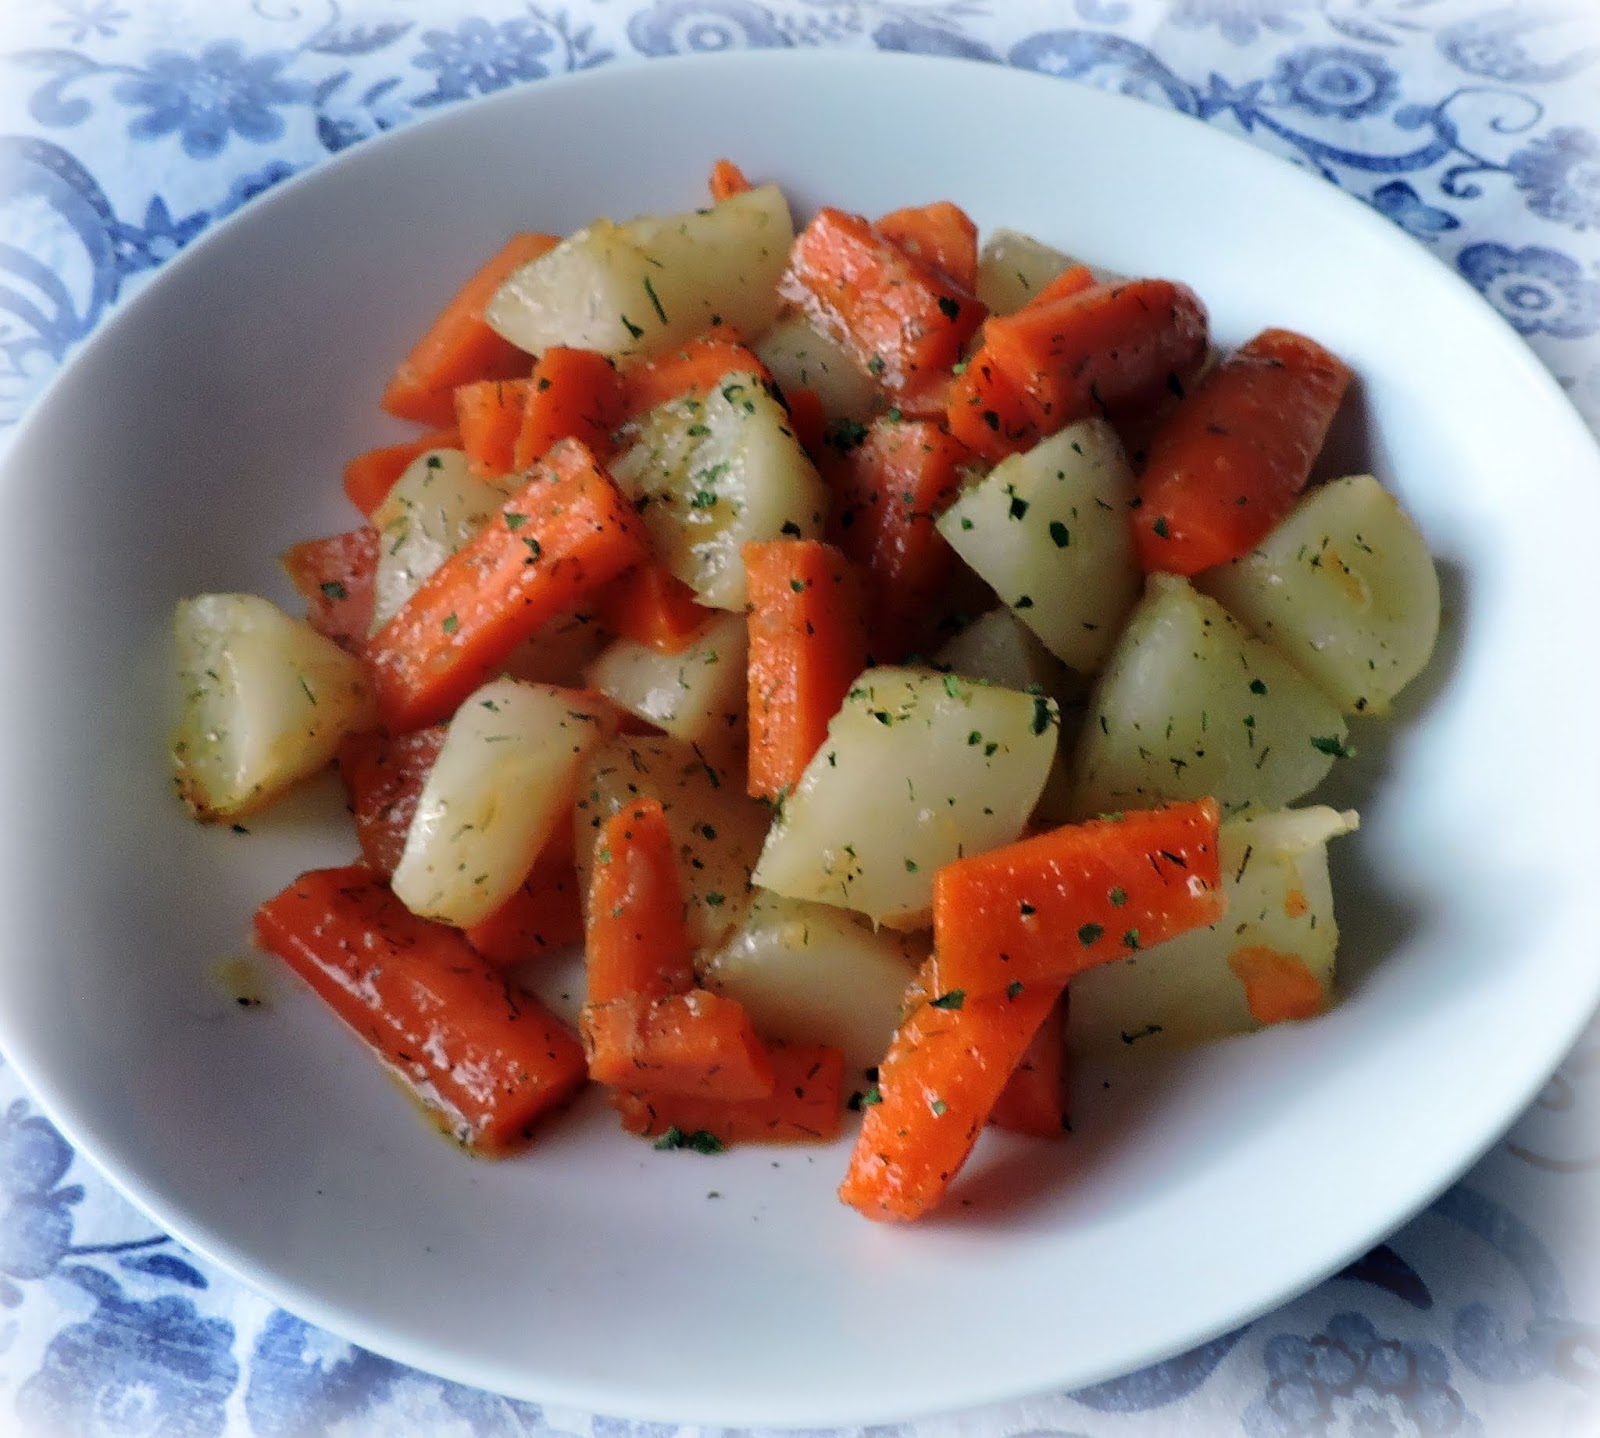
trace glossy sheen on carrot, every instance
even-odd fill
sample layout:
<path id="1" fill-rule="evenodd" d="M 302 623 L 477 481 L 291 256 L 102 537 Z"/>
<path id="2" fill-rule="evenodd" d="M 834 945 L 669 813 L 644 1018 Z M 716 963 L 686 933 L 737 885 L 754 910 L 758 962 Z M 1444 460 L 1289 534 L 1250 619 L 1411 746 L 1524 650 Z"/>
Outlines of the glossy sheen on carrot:
<path id="1" fill-rule="evenodd" d="M 515 235 L 481 267 L 449 301 L 391 377 L 382 396 L 382 407 L 395 416 L 438 427 L 454 424 L 454 388 L 470 382 L 526 376 L 532 358 L 493 331 L 483 318 L 485 308 L 501 285 L 514 271 L 552 249 L 560 240 L 552 235 L 526 233 Z"/>
<path id="2" fill-rule="evenodd" d="M 951 368 L 987 313 L 980 302 L 929 264 L 920 261 L 877 232 L 862 217 L 824 207 L 797 237 L 778 290 L 784 298 L 800 306 L 814 323 L 838 340 L 891 394 L 908 390 Z"/>
<path id="3" fill-rule="evenodd" d="M 445 718 L 521 643 L 556 615 L 570 610 L 608 581 L 645 559 L 646 552 L 630 507 L 581 442 L 565 440 L 529 472 L 527 482 L 468 544 L 447 559 L 373 638 L 368 650 L 382 720 L 392 732 L 403 732 Z"/>
<path id="4" fill-rule="evenodd" d="M 568 1101 L 586 1081 L 583 1051 L 576 1038 L 532 997 L 510 991 L 498 974 L 473 952 L 459 932 L 416 917 L 395 898 L 379 875 L 361 867 L 308 872 L 259 909 L 254 925 L 259 944 L 288 963 L 334 1011 L 411 1084 L 419 1097 L 467 1148 L 492 1156 L 515 1149 L 542 1118 Z"/>
<path id="5" fill-rule="evenodd" d="M 1030 303 L 1012 315 L 994 318 L 985 326 L 983 350 L 1021 395 L 1041 433 L 1053 433 L 1079 420 L 1146 404 L 1193 372 L 1203 360 L 1209 338 L 1206 310 L 1192 290 L 1176 281 L 1148 279 L 1095 285 L 1040 303 Z"/>
<path id="6" fill-rule="evenodd" d="M 377 732 L 350 736 L 343 741 L 336 756 L 337 769 L 345 788 L 363 858 L 369 867 L 387 879 L 398 865 L 422 789 L 443 745 L 447 727 L 440 725 L 392 736 Z"/>
<path id="7" fill-rule="evenodd" d="M 748 793 L 773 800 L 793 788 L 826 736 L 828 724 L 867 662 L 867 636 L 859 577 L 844 555 L 831 546 L 815 540 L 778 540 L 749 543 L 742 548 L 749 592 L 747 683 L 749 727 Z"/>
<path id="8" fill-rule="evenodd" d="M 710 1134 L 723 1147 L 744 1143 L 773 1144 L 829 1143 L 838 1135 L 842 1122 L 843 1054 L 836 1048 L 817 1045 L 773 1045 L 769 1051 L 775 1082 L 770 1097 L 740 1101 L 722 1101 L 696 1096 L 615 1091 L 610 1100 L 627 1131 L 654 1138 L 675 1129 L 685 1137 Z"/>
<path id="9" fill-rule="evenodd" d="M 1004 1088 L 1054 1004 L 1061 987 L 1039 984 L 1015 994 L 984 997 L 938 990 L 930 965 L 925 965 L 907 998 L 908 1010 L 879 1066 L 877 1085 L 864 1105 L 862 1125 L 839 1196 L 867 1217 L 879 1221 L 912 1221 L 937 1207 L 968 1157 Z"/>
<path id="10" fill-rule="evenodd" d="M 1203 378 L 1156 431 L 1140 483 L 1140 505 L 1133 529 L 1144 569 L 1192 575 L 1246 554 L 1289 512 L 1303 488 L 1352 377 L 1349 367 L 1317 343 L 1291 331 L 1272 329 L 1256 336 Z"/>
<path id="11" fill-rule="evenodd" d="M 371 526 L 297 544 L 285 551 L 280 560 L 293 585 L 307 600 L 307 622 L 316 630 L 354 654 L 365 648 L 374 608 L 374 583 L 378 553 L 378 535 Z"/>
<path id="12" fill-rule="evenodd" d="M 1069 825 L 943 867 L 934 881 L 935 982 L 939 990 L 991 995 L 1045 984 L 1055 991 L 1079 972 L 1217 921 L 1225 911 L 1218 854 L 1219 808 L 1207 799 Z"/>
<path id="13" fill-rule="evenodd" d="M 592 1005 L 639 997 L 650 999 L 686 993 L 695 986 L 693 951 L 685 919 L 685 900 L 674 841 L 660 801 L 649 799 L 633 802 L 604 822 L 595 845 L 586 910 L 585 970 L 587 1002 Z"/>

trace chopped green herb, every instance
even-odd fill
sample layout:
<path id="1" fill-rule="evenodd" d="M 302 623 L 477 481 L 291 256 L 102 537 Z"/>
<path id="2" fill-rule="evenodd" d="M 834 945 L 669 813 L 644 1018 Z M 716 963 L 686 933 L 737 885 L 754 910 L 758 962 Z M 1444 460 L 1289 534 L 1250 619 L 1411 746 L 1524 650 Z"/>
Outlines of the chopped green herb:
<path id="1" fill-rule="evenodd" d="M 1353 758 L 1357 752 L 1354 746 L 1348 745 L 1336 736 L 1313 736 L 1310 741 L 1312 747 L 1323 753 L 1336 758 Z"/>
<path id="2" fill-rule="evenodd" d="M 630 321 L 626 315 L 620 316 L 623 325 L 629 332 L 632 338 L 637 339 L 643 336 L 644 331 L 642 327 L 637 326 Z"/>
<path id="3" fill-rule="evenodd" d="M 1166 518 L 1163 516 L 1154 520 L 1151 527 L 1154 533 L 1161 538 L 1165 539 L 1170 537 L 1170 532 Z"/>
<path id="4" fill-rule="evenodd" d="M 1049 533 L 1057 548 L 1065 548 L 1069 546 L 1071 541 L 1070 532 L 1067 526 L 1059 520 L 1052 520 L 1049 525 Z"/>
<path id="5" fill-rule="evenodd" d="M 337 581 L 323 582 L 319 587 L 324 596 L 337 601 L 342 601 L 348 598 L 348 591 L 345 585 Z"/>
<path id="6" fill-rule="evenodd" d="M 1016 520 L 1024 518 L 1030 506 L 1028 501 L 1014 494 L 1010 498 L 1009 511 L 1009 518 Z"/>
<path id="7" fill-rule="evenodd" d="M 450 635 L 456 633 L 459 627 L 459 621 L 456 613 L 451 613 L 444 618 L 441 624 L 441 628 L 445 634 Z"/>
<path id="8" fill-rule="evenodd" d="M 1116 907 L 1126 906 L 1127 900 L 1127 893 L 1121 886 L 1112 888 L 1109 892 L 1108 897 L 1111 904 Z"/>
<path id="9" fill-rule="evenodd" d="M 947 1105 L 945 1101 L 941 1099 L 935 1098 L 930 1103 L 930 1110 L 934 1116 L 943 1116 L 947 1111 Z"/>
<path id="10" fill-rule="evenodd" d="M 1080 926 L 1077 932 L 1077 936 L 1081 945 L 1085 947 L 1091 946 L 1100 939 L 1104 932 L 1103 926 L 1090 922 Z"/>
<path id="11" fill-rule="evenodd" d="M 507 529 L 512 532 L 516 531 L 528 522 L 528 516 L 522 513 L 506 511 L 503 515 Z"/>
<path id="12" fill-rule="evenodd" d="M 668 323 L 668 317 L 648 275 L 643 278 L 643 286 L 660 321 L 664 324 Z"/>
<path id="13" fill-rule="evenodd" d="M 963 989 L 953 989 L 929 1001 L 930 1007 L 945 1010 L 960 1010 L 963 1006 L 966 995 Z"/>
<path id="14" fill-rule="evenodd" d="M 953 321 L 959 317 L 961 310 L 961 304 L 956 300 L 947 296 L 941 296 L 938 301 L 939 308 L 946 317 Z"/>
<path id="15" fill-rule="evenodd" d="M 1008 1000 L 1014 1001 L 1024 991 L 1024 985 L 1022 981 L 1018 980 L 1012 980 L 1007 986 L 1006 993 Z"/>
<path id="16" fill-rule="evenodd" d="M 1268 691 L 1267 685 L 1259 679 L 1252 679 L 1249 684 L 1249 688 L 1252 693 L 1258 695 L 1265 695 Z"/>

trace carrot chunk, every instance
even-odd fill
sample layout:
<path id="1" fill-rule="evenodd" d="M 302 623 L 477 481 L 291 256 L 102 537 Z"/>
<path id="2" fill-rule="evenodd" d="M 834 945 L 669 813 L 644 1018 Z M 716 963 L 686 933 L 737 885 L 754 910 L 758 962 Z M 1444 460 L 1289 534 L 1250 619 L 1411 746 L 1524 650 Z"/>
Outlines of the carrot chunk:
<path id="1" fill-rule="evenodd" d="M 387 879 L 398 865 L 422 789 L 443 745 L 447 729 L 442 725 L 403 734 L 369 733 L 349 736 L 341 744 L 336 761 L 339 774 L 345 786 L 363 857 L 370 867 Z"/>
<path id="2" fill-rule="evenodd" d="M 778 540 L 745 544 L 743 551 L 750 597 L 748 669 L 749 752 L 748 793 L 773 800 L 793 787 L 826 736 L 827 726 L 866 662 L 867 644 L 859 581 L 848 560 L 833 547 L 818 541 Z"/>
<path id="3" fill-rule="evenodd" d="M 1244 555 L 1288 514 L 1300 494 L 1353 375 L 1342 362 L 1310 339 L 1286 330 L 1268 330 L 1256 336 L 1203 378 L 1155 432 L 1140 485 L 1141 502 L 1134 529 L 1140 559 L 1147 571 L 1161 570 L 1191 575 Z"/>
<path id="4" fill-rule="evenodd" d="M 695 974 L 676 847 L 660 801 L 652 799 L 633 802 L 606 821 L 596 843 L 588 900 L 585 960 L 588 1004 L 597 1005 L 641 996 L 650 999 L 688 992 L 694 985 Z"/>
<path id="5" fill-rule="evenodd" d="M 674 576 L 664 565 L 652 558 L 615 580 L 595 599 L 596 616 L 602 627 L 615 635 L 640 643 L 664 654 L 681 653 L 716 613 L 697 603 L 692 589 Z"/>
<path id="6" fill-rule="evenodd" d="M 514 443 L 509 470 L 525 471 L 562 438 L 582 440 L 598 458 L 605 458 L 611 451 L 611 435 L 622 419 L 621 381 L 608 356 L 592 351 L 553 345 L 542 354 L 534 367 Z"/>
<path id="7" fill-rule="evenodd" d="M 834 497 L 828 536 L 862 568 L 874 659 L 881 663 L 899 660 L 927 635 L 939 598 L 954 572 L 956 555 L 935 525 L 935 518 L 959 495 L 963 467 L 973 459 L 966 446 L 933 421 L 883 418 L 873 423 L 863 442 L 827 466 Z"/>
<path id="8" fill-rule="evenodd" d="M 471 471 L 483 479 L 513 473 L 515 450 L 533 383 L 526 378 L 479 381 L 459 386 L 454 395 L 458 428 Z"/>
<path id="9" fill-rule="evenodd" d="M 1219 919 L 1225 909 L 1218 859 L 1219 806 L 1211 798 L 1064 826 L 943 867 L 934 882 L 935 977 L 941 993 L 991 994 L 1043 984 L 1057 989 L 1082 969 L 1123 956 Z"/>
<path id="10" fill-rule="evenodd" d="M 518 268 L 554 248 L 560 239 L 550 235 L 526 233 L 515 235 L 473 275 L 443 309 L 391 377 L 382 396 L 381 407 L 397 417 L 439 427 L 455 423 L 454 389 L 462 384 L 527 375 L 531 358 L 491 329 L 484 319 L 484 309 L 502 284 Z"/>
<path id="11" fill-rule="evenodd" d="M 584 1006 L 581 1026 L 591 1079 L 620 1088 L 662 1094 L 684 1094 L 729 1101 L 764 1099 L 772 1094 L 775 1082 L 772 1063 L 743 1006 L 729 998 L 699 989 L 652 999 L 642 995 Z"/>
<path id="12" fill-rule="evenodd" d="M 938 992 L 930 960 L 908 994 L 907 1011 L 880 1066 L 877 1085 L 863 1109 L 862 1125 L 839 1196 L 866 1216 L 879 1221 L 912 1221 L 936 1207 L 966 1160 L 1004 1087 L 1055 1003 L 1061 987 L 1038 984 L 1008 997 Z"/>
<path id="13" fill-rule="evenodd" d="M 750 190 L 752 186 L 740 168 L 730 160 L 722 158 L 714 162 L 709 179 L 709 193 L 714 203 L 718 203 Z"/>
<path id="14" fill-rule="evenodd" d="M 876 221 L 873 228 L 914 258 L 935 267 L 962 289 L 972 294 L 976 288 L 978 263 L 977 226 L 965 212 L 950 201 L 937 201 L 930 204 L 897 210 Z"/>
<path id="15" fill-rule="evenodd" d="M 627 1132 L 653 1137 L 665 1135 L 690 1147 L 730 1146 L 743 1143 L 768 1144 L 828 1143 L 838 1136 L 842 1120 L 843 1054 L 837 1048 L 809 1045 L 775 1045 L 769 1050 L 775 1081 L 770 1097 L 733 1101 L 686 1095 L 615 1091 L 610 1100 Z"/>
<path id="16" fill-rule="evenodd" d="M 413 1087 L 417 1096 L 466 1146 L 490 1156 L 518 1147 L 539 1120 L 568 1101 L 586 1082 L 583 1049 L 571 1032 L 531 997 L 508 990 L 502 978 L 472 951 L 459 932 L 412 915 L 372 870 L 356 867 L 308 872 L 258 910 L 254 926 L 259 944 L 288 963 L 334 1011 Z"/>
<path id="17" fill-rule="evenodd" d="M 280 560 L 293 585 L 308 601 L 307 621 L 311 627 L 355 654 L 364 650 L 373 612 L 378 536 L 369 525 L 355 530 L 297 544 L 283 553 Z"/>
<path id="18" fill-rule="evenodd" d="M 526 484 L 505 504 L 500 516 L 440 566 L 371 640 L 368 651 L 383 722 L 393 732 L 403 732 L 445 718 L 520 644 L 543 625 L 646 556 L 629 505 L 580 441 L 564 440 L 531 470 Z"/>
<path id="19" fill-rule="evenodd" d="M 779 286 L 780 295 L 804 308 L 813 323 L 836 339 L 893 394 L 914 389 L 929 377 L 948 370 L 983 320 L 986 308 L 969 292 L 952 282 L 931 265 L 914 257 L 876 231 L 861 217 L 824 207 L 798 236 Z"/>

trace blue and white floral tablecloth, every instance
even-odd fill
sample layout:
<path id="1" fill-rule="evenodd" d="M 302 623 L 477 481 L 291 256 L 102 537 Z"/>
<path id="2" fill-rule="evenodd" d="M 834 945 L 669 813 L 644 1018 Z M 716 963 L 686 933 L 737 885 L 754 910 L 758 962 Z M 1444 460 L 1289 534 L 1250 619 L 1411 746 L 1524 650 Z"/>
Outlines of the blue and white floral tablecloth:
<path id="1" fill-rule="evenodd" d="M 1557 5 L 1448 0 L 504 0 L 0 0 L 0 443 L 62 361 L 152 271 L 253 196 L 336 151 L 469 97 L 563 72 L 693 50 L 804 45 L 928 51 L 1029 68 L 1118 90 L 1191 114 L 1323 175 L 1371 204 L 1470 281 L 1519 329 L 1600 429 L 1600 13 L 1589 0 Z M 1119 1435 L 1484 1435 L 1520 1438 L 1600 1432 L 1600 1031 L 1592 1030 L 1525 1118 L 1470 1175 L 1402 1231 L 1320 1289 L 1187 1355 L 1100 1387 L 873 1433 L 921 1438 L 1115 1438 Z M 671 1438 L 676 1429 L 502 1400 L 411 1371 L 308 1327 L 152 1230 L 61 1137 L 5 1068 L 0 1070 L 0 1373 L 0 1434 L 444 1438 L 556 1433 L 608 1438 Z"/>

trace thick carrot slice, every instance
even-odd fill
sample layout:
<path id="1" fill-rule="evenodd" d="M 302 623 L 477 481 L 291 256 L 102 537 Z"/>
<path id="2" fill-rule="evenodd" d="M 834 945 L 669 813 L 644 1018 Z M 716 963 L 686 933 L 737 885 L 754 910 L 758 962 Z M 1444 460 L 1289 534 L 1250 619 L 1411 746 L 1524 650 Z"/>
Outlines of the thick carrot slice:
<path id="1" fill-rule="evenodd" d="M 1219 808 L 1213 799 L 1204 799 L 1066 826 L 943 867 L 934 882 L 935 976 L 940 991 L 984 995 L 1043 984 L 1055 989 L 1086 968 L 1121 957 L 1219 919 L 1225 910 L 1218 855 Z"/>
<path id="2" fill-rule="evenodd" d="M 681 653 L 716 613 L 698 604 L 693 591 L 656 560 L 648 560 L 611 583 L 595 601 L 596 618 L 605 630 L 666 654 Z"/>
<path id="3" fill-rule="evenodd" d="M 627 1131 L 650 1137 L 679 1135 L 685 1146 L 712 1148 L 707 1136 L 720 1147 L 744 1143 L 769 1144 L 826 1143 L 837 1137 L 842 1121 L 843 1054 L 834 1047 L 806 1045 L 775 1045 L 769 1050 L 775 1081 L 770 1097 L 740 1101 L 723 1101 L 687 1095 L 615 1092 L 609 1097 Z"/>
<path id="4" fill-rule="evenodd" d="M 814 540 L 778 540 L 748 543 L 742 548 L 749 590 L 748 636 L 749 794 L 774 800 L 794 786 L 825 738 L 828 724 L 867 661 L 867 637 L 859 579 L 849 561 L 833 546 Z"/>
<path id="5" fill-rule="evenodd" d="M 954 284 L 930 264 L 915 258 L 877 232 L 862 217 L 825 207 L 797 237 L 778 289 L 782 297 L 802 306 L 813 323 L 836 339 L 893 394 L 916 389 L 929 377 L 949 369 L 983 320 L 986 308 L 968 291 Z"/>
<path id="6" fill-rule="evenodd" d="M 949 201 L 938 201 L 927 205 L 896 210 L 875 222 L 873 230 L 896 244 L 909 255 L 936 268 L 962 289 L 970 293 L 976 290 L 978 259 L 977 226 L 965 212 Z"/>
<path id="7" fill-rule="evenodd" d="M 527 375 L 531 358 L 494 332 L 483 319 L 485 307 L 510 273 L 553 248 L 560 240 L 552 235 L 526 233 L 514 235 L 452 298 L 392 376 L 382 396 L 382 407 L 395 416 L 435 426 L 451 426 L 455 417 L 453 390 L 464 383 Z"/>
<path id="8" fill-rule="evenodd" d="M 581 888 L 572 853 L 547 850 L 539 856 L 524 883 L 494 913 L 464 931 L 467 941 L 476 952 L 497 966 L 507 966 L 538 958 L 551 951 L 582 943 L 583 927 Z M 570 832 L 570 825 L 563 825 L 558 832 Z"/>
<path id="9" fill-rule="evenodd" d="M 500 516 L 441 565 L 371 641 L 368 650 L 382 719 L 391 732 L 403 732 L 445 718 L 518 644 L 624 570 L 642 561 L 646 554 L 629 505 L 580 441 L 564 440 L 531 470 L 526 484 L 507 502 Z"/>
<path id="10" fill-rule="evenodd" d="M 386 878 L 392 874 L 401 857 L 420 794 L 444 741 L 446 729 L 441 725 L 405 734 L 368 733 L 349 736 L 341 743 L 336 760 L 340 777 L 345 787 L 362 854 L 367 866 Z"/>
<path id="11" fill-rule="evenodd" d="M 985 348 L 980 348 L 955 378 L 948 394 L 945 417 L 950 433 L 978 455 L 992 463 L 1029 448 L 1038 441 L 1042 434 L 1020 389 L 999 368 Z"/>
<path id="12" fill-rule="evenodd" d="M 770 382 L 770 372 L 731 328 L 723 327 L 696 337 L 679 350 L 630 365 L 622 374 L 622 412 L 625 418 L 636 418 L 659 405 L 686 396 L 701 396 L 715 388 L 730 373 L 753 373 Z"/>
<path id="13" fill-rule="evenodd" d="M 307 622 L 316 630 L 355 654 L 364 649 L 373 614 L 373 589 L 378 550 L 378 535 L 369 525 L 355 530 L 297 544 L 284 552 L 280 561 L 294 586 L 308 601 Z"/>
<path id="14" fill-rule="evenodd" d="M 640 996 L 651 999 L 689 992 L 694 986 L 693 950 L 685 921 L 685 903 L 675 844 L 660 801 L 649 799 L 633 802 L 606 821 L 597 839 L 586 910 L 586 976 L 588 1004 L 599 1005 Z"/>
<path id="15" fill-rule="evenodd" d="M 460 431 L 452 427 L 429 432 L 414 440 L 366 451 L 349 461 L 342 473 L 345 494 L 363 514 L 370 517 L 412 461 L 433 449 L 461 447 Z M 454 415 L 453 402 L 450 416 L 453 427 Z"/>
<path id="16" fill-rule="evenodd" d="M 863 1109 L 863 1124 L 839 1196 L 872 1220 L 913 1221 L 936 1206 L 967 1159 L 1003 1088 L 1055 1003 L 1060 987 L 1037 984 L 1016 994 L 985 997 L 940 993 L 934 986 L 930 963 L 925 965 L 907 997 L 908 1009 L 880 1066 L 876 1091 Z"/>
<path id="17" fill-rule="evenodd" d="M 1308 338 L 1283 329 L 1262 332 L 1205 376 L 1155 433 L 1140 486 L 1141 500 L 1134 531 L 1143 567 L 1189 575 L 1244 555 L 1293 509 L 1353 375 L 1339 359 Z"/>
<path id="18" fill-rule="evenodd" d="M 743 1006 L 731 999 L 699 989 L 652 1000 L 643 996 L 584 1006 L 580 1023 L 592 1079 L 631 1091 L 693 1095 L 727 1101 L 762 1099 L 771 1095 L 775 1082 L 772 1064 Z"/>
<path id="19" fill-rule="evenodd" d="M 1067 1129 L 1067 1098 L 1064 1032 L 1068 995 L 1064 992 L 1035 1034 L 1017 1067 L 1012 1071 L 990 1115 L 989 1123 L 1006 1130 L 1038 1137 L 1059 1138 Z"/>
<path id="20" fill-rule="evenodd" d="M 753 187 L 740 168 L 730 160 L 723 158 L 714 162 L 709 179 L 709 193 L 714 203 L 719 203 L 734 196 L 748 191 Z"/>
<path id="21" fill-rule="evenodd" d="M 553 345 L 542 354 L 534 367 L 512 453 L 510 470 L 524 471 L 545 454 L 561 438 L 575 438 L 586 444 L 601 459 L 610 453 L 612 431 L 621 423 L 621 382 L 611 361 L 599 352 Z"/>
<path id="22" fill-rule="evenodd" d="M 983 351 L 1021 393 L 1041 433 L 1052 433 L 1084 417 L 1110 415 L 1151 402 L 1172 384 L 1182 386 L 1203 361 L 1208 339 L 1206 310 L 1191 289 L 1176 282 L 1155 279 L 1095 285 L 1044 303 L 1030 303 L 1012 315 L 994 318 L 985 326 Z"/>
<path id="23" fill-rule="evenodd" d="M 487 479 L 513 472 L 516 446 L 533 383 L 527 378 L 508 379 L 479 381 L 460 386 L 455 391 L 456 416 L 462 444 L 473 473 Z"/>
<path id="24" fill-rule="evenodd" d="M 873 657 L 880 662 L 896 661 L 917 645 L 931 627 L 937 600 L 955 568 L 955 554 L 936 527 L 935 519 L 959 494 L 963 467 L 973 458 L 964 445 L 933 421 L 886 418 L 875 421 L 863 442 L 828 466 L 835 499 L 829 522 L 829 537 L 863 569 Z"/>
<path id="25" fill-rule="evenodd" d="M 1270 1024 L 1313 1017 L 1327 1007 L 1328 997 L 1321 983 L 1299 956 L 1258 945 L 1241 947 L 1228 956 L 1228 966 L 1246 989 L 1246 1001 L 1250 1014 L 1259 1024 Z"/>
<path id="26" fill-rule="evenodd" d="M 980 456 L 992 462 L 1031 447 L 1042 437 L 1040 427 L 1021 388 L 1003 373 L 992 352 L 982 346 L 961 369 L 947 393 L 944 417 L 951 432 Z M 1093 287 L 1095 281 L 1088 267 L 1075 264 L 1048 282 L 1023 306 L 1025 310 L 1049 305 Z"/>
<path id="27" fill-rule="evenodd" d="M 412 915 L 372 870 L 355 867 L 306 873 L 256 912 L 255 931 L 260 946 L 284 959 L 336 1013 L 413 1086 L 419 1099 L 469 1148 L 492 1156 L 508 1152 L 526 1138 L 540 1119 L 569 1100 L 586 1082 L 582 1047 L 566 1026 L 529 996 L 509 991 L 500 976 L 473 952 L 459 932 Z"/>

